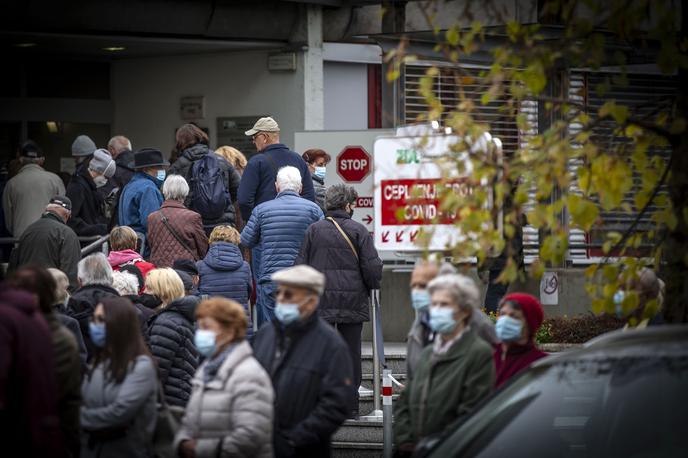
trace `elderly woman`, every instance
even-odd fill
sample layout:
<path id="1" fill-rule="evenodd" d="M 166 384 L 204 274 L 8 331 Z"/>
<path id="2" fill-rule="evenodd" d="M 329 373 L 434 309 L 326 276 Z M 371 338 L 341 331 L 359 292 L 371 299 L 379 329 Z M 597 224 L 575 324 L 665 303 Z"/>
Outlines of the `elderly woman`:
<path id="1" fill-rule="evenodd" d="M 215 154 L 216 154 L 222 157 L 231 165 L 232 165 L 240 176 L 243 175 L 243 172 L 247 165 L 247 160 L 243 153 L 242 153 L 237 149 L 233 147 L 229 146 L 222 146 L 215 150 Z"/>
<path id="2" fill-rule="evenodd" d="M 437 433 L 458 418 L 468 413 L 491 391 L 495 379 L 491 348 L 475 331 L 469 324 L 479 300 L 479 292 L 473 280 L 463 275 L 454 274 L 437 277 L 429 283 L 428 288 L 431 298 L 429 313 L 429 323 L 436 336 L 434 343 L 424 349 L 413 376 L 409 380 L 395 407 L 394 438 L 398 456 L 409 456 L 418 442 L 425 437 Z"/>
<path id="3" fill-rule="evenodd" d="M 534 337 L 542 323 L 544 314 L 540 303 L 533 295 L 518 293 L 513 293 L 503 297 L 498 311 L 499 315 L 495 328 L 497 336 L 501 343 L 495 345 L 494 360 L 496 371 L 496 387 L 500 386 L 513 376 L 530 366 L 533 362 L 547 355 L 535 346 Z"/>
<path id="4" fill-rule="evenodd" d="M 379 289 L 382 275 L 382 263 L 375 248 L 371 235 L 363 225 L 351 219 L 358 193 L 352 187 L 344 185 L 334 185 L 327 190 L 325 202 L 327 208 L 326 219 L 312 224 L 308 229 L 295 264 L 306 264 L 325 274 L 325 289 L 320 304 L 320 316 L 337 329 L 348 345 L 354 364 L 354 383 L 356 387 L 361 385 L 361 335 L 363 322 L 369 321 L 369 290 Z M 356 416 L 358 412 L 358 399 L 355 399 L 351 409 L 351 415 Z"/>
<path id="5" fill-rule="evenodd" d="M 108 255 L 108 261 L 114 271 L 122 270 L 126 266 L 134 266 L 139 270 L 144 280 L 149 271 L 156 267 L 154 264 L 144 261 L 142 256 L 136 251 L 138 240 L 136 232 L 128 226 L 117 226 L 110 231 L 109 245 L 110 251 Z M 141 292 L 146 284 L 140 284 L 140 290 Z"/>
<path id="6" fill-rule="evenodd" d="M 184 287 L 182 281 L 176 272 L 170 268 L 163 268 L 150 271 L 146 281 L 146 292 L 160 299 L 161 303 L 155 314 L 147 322 L 147 339 L 152 353 L 157 361 L 160 378 L 168 404 L 184 407 L 191 393 L 191 381 L 199 363 L 198 352 L 194 343 L 194 314 L 199 298 L 192 296 L 184 297 Z"/>
<path id="7" fill-rule="evenodd" d="M 274 394 L 270 377 L 254 357 L 252 349 L 245 339 L 247 320 L 243 307 L 235 301 L 221 298 L 214 298 L 200 303 L 196 312 L 198 327 L 195 336 L 196 346 L 207 359 L 196 373 L 193 383 L 193 392 L 187 406 L 182 425 L 175 438 L 174 446 L 180 457 L 205 457 L 226 456 L 249 457 L 273 457 L 272 448 L 273 414 Z"/>
<path id="8" fill-rule="evenodd" d="M 89 326 L 91 339 L 98 348 L 93 366 L 82 384 L 82 405 L 80 413 L 80 421 L 84 436 L 82 440 L 81 457 L 142 457 L 148 457 L 153 444 L 153 434 L 156 423 L 156 400 L 158 383 L 155 364 L 141 336 L 134 307 L 126 298 L 110 298 L 97 305 Z"/>
<path id="9" fill-rule="evenodd" d="M 201 216 L 197 213 L 186 208 L 184 202 L 189 193 L 189 186 L 184 177 L 177 175 L 170 175 L 163 184 L 163 193 L 165 200 L 159 210 L 150 214 L 148 218 L 148 242 L 151 248 L 151 261 L 158 267 L 171 267 L 176 259 L 189 259 L 197 261 L 205 256 L 208 246 Z"/>
<path id="10" fill-rule="evenodd" d="M 312 177 L 315 193 L 316 201 L 323 211 L 326 211 L 325 200 L 326 187 L 324 181 L 326 174 L 326 166 L 331 161 L 331 157 L 328 153 L 321 149 L 309 149 L 303 153 L 302 157 L 307 164 Z"/>
<path id="11" fill-rule="evenodd" d="M 205 258 L 197 263 L 199 278 L 198 290 L 200 295 L 217 296 L 222 296 L 235 301 L 243 306 L 246 314 L 250 317 L 248 304 L 252 289 L 252 277 L 249 265 L 243 258 L 239 248 L 240 236 L 237 230 L 230 226 L 216 226 L 209 237 L 210 247 Z M 252 326 L 248 331 L 250 340 L 252 336 Z"/>

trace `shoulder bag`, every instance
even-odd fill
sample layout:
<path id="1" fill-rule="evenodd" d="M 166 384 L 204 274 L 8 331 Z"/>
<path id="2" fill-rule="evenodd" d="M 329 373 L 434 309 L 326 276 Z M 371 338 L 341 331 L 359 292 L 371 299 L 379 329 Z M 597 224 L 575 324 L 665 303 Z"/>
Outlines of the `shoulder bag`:
<path id="1" fill-rule="evenodd" d="M 177 232 L 169 222 L 169 220 L 160 209 L 161 221 L 181 246 L 191 255 L 194 260 L 198 260 L 197 254 Z"/>
<path id="2" fill-rule="evenodd" d="M 331 217 L 327 217 L 326 219 L 332 222 L 337 229 L 346 241 L 354 255 L 357 261 L 359 260 L 359 256 L 352 242 L 348 236 L 338 223 L 337 223 L 335 219 Z"/>

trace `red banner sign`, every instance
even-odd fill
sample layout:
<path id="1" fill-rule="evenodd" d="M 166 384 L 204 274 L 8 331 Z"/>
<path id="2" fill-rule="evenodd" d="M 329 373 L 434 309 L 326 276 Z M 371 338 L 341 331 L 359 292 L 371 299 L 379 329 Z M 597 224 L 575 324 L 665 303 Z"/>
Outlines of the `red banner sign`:
<path id="1" fill-rule="evenodd" d="M 465 180 L 455 180 L 443 183 L 441 179 L 400 179 L 398 180 L 381 180 L 381 225 L 415 225 L 452 224 L 456 219 L 456 215 L 444 213 L 440 210 L 440 203 L 442 198 L 448 191 L 458 195 L 468 195 L 472 190 Z"/>

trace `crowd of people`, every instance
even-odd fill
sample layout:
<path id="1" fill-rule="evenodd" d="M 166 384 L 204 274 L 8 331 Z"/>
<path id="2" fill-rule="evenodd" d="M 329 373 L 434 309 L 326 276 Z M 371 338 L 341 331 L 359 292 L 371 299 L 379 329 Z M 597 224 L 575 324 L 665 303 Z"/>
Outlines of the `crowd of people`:
<path id="1" fill-rule="evenodd" d="M 29 140 L 19 148 L 16 175 L 6 184 L 1 198 L 6 229 L 17 238 L 0 298 L 0 424 L 10 456 L 121 457 L 182 456 L 328 457 L 331 437 L 346 419 L 358 417 L 358 394 L 361 383 L 361 336 L 363 323 L 369 320 L 369 291 L 381 288 L 382 264 L 367 228 L 352 219 L 358 196 L 352 186 L 325 186 L 325 169 L 331 158 L 324 150 L 312 149 L 299 155 L 280 142 L 280 127 L 273 118 L 260 118 L 248 132 L 258 152 L 248 160 L 232 146 L 210 149 L 208 135 L 192 123 L 179 127 L 170 162 L 158 148 L 140 148 L 134 152 L 127 137 L 115 136 L 101 149 L 88 136 L 78 136 L 71 147 L 77 168 L 68 183 L 43 168 L 45 157 L 40 147 Z M 412 273 L 410 304 L 417 314 L 408 336 L 408 381 L 395 408 L 394 438 L 397 456 L 410 456 L 417 444 L 470 412 L 483 398 L 545 354 L 536 347 L 534 337 L 544 317 L 538 299 L 526 294 L 506 294 L 499 300 L 496 326 L 485 314 L 476 283 L 450 265 L 420 260 Z M 82 257 L 79 236 L 108 235 L 107 255 L 99 252 Z M 181 426 L 170 437 L 168 416 L 181 411 Z"/>

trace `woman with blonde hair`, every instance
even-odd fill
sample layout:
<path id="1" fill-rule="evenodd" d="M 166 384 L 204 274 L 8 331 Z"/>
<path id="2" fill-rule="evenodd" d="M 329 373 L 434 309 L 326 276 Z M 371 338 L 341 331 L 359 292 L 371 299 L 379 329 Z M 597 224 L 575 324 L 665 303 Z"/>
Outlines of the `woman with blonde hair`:
<path id="1" fill-rule="evenodd" d="M 184 288 L 181 278 L 172 268 L 153 269 L 148 275 L 146 282 L 146 293 L 157 297 L 161 302 L 155 313 L 147 322 L 147 337 L 151 352 L 156 359 L 159 369 L 160 379 L 168 404 L 184 407 L 191 393 L 191 381 L 198 364 L 198 352 L 194 344 L 194 314 L 199 298 L 192 296 L 184 297 Z"/>
<path id="2" fill-rule="evenodd" d="M 194 388 L 180 428 L 174 440 L 174 448 L 181 457 L 235 456 L 240 457 L 273 457 L 272 442 L 274 407 L 274 393 L 269 376 L 254 357 L 251 347 L 245 339 L 247 320 L 243 307 L 235 301 L 222 298 L 214 298 L 200 303 L 196 312 L 198 327 L 195 336 L 196 346 L 207 359 L 196 373 L 193 384 Z"/>
<path id="3" fill-rule="evenodd" d="M 248 304 L 252 289 L 252 278 L 250 266 L 243 258 L 239 248 L 240 234 L 236 229 L 230 226 L 219 226 L 213 229 L 209 239 L 210 247 L 204 259 L 198 262 L 199 281 L 198 290 L 201 295 L 220 296 L 236 301 L 243 306 L 246 314 L 250 316 Z M 252 329 L 248 329 L 250 341 L 252 337 Z"/>
<path id="4" fill-rule="evenodd" d="M 243 172 L 247 165 L 247 160 L 245 156 L 237 149 L 231 146 L 222 146 L 215 150 L 215 154 L 216 154 L 222 157 L 234 167 L 240 175 L 243 175 Z"/>

